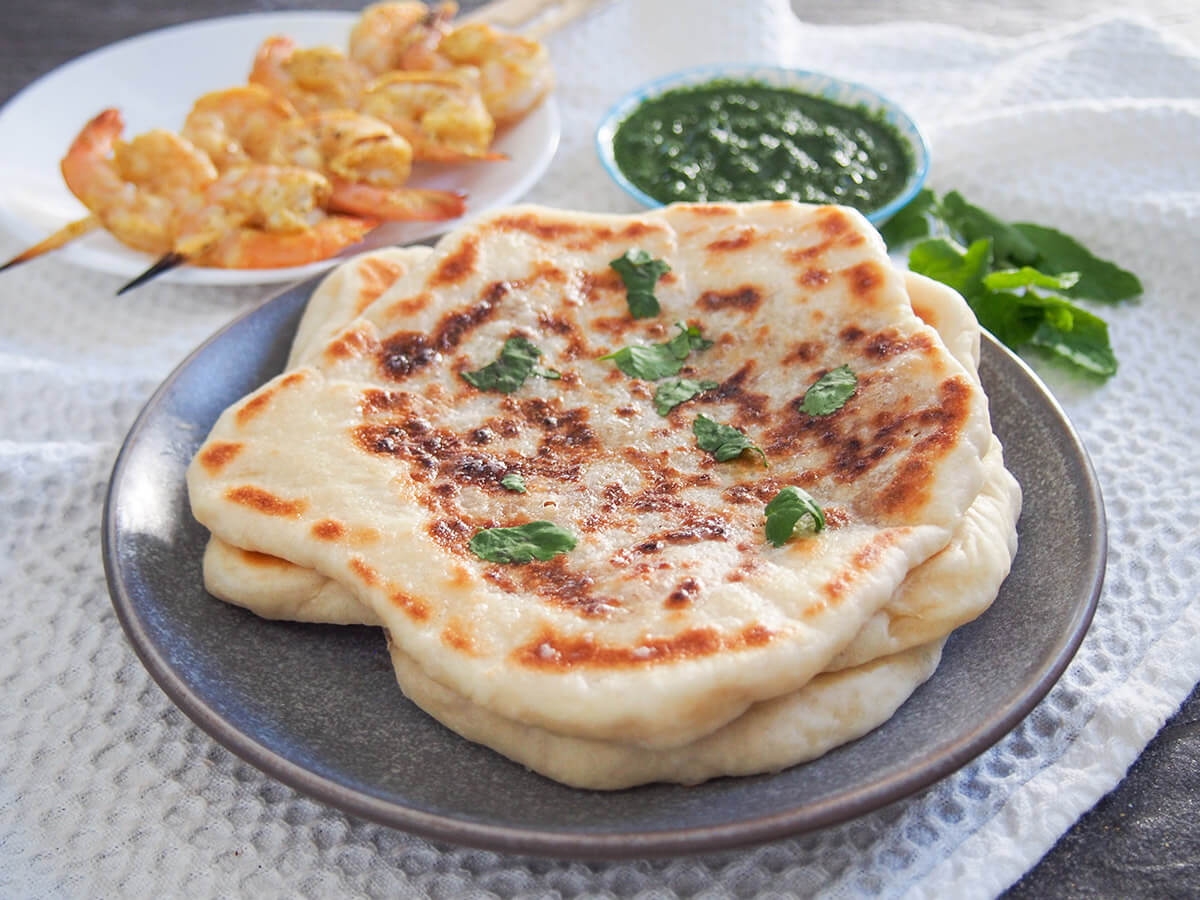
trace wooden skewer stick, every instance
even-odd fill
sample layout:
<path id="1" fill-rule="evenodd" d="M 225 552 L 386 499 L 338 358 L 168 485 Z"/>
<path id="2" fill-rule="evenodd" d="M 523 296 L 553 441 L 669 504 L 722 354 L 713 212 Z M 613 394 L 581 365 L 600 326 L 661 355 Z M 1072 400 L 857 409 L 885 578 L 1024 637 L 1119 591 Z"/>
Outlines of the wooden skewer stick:
<path id="1" fill-rule="evenodd" d="M 549 34 L 560 29 L 580 16 L 595 4 L 597 0 L 495 0 L 463 16 L 460 21 L 465 23 L 476 22 L 498 25 L 509 30 L 516 31 L 534 40 L 540 40 Z"/>
<path id="2" fill-rule="evenodd" d="M 15 256 L 7 262 L 0 266 L 0 272 L 36 258 L 46 253 L 59 248 L 99 227 L 99 221 L 95 216 L 90 215 L 65 226 L 38 243 L 31 246 Z"/>

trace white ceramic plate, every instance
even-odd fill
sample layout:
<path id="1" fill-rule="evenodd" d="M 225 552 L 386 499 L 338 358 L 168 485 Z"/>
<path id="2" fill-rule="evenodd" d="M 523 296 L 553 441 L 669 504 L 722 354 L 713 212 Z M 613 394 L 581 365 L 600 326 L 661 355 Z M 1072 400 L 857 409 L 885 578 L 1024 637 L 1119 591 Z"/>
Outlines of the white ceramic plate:
<path id="1" fill-rule="evenodd" d="M 90 118 L 106 107 L 120 107 L 130 136 L 155 127 L 179 129 L 194 100 L 205 92 L 245 82 L 261 40 L 273 34 L 287 34 L 301 46 L 328 44 L 345 48 L 355 14 L 336 12 L 271 13 L 217 18 L 173 27 L 131 38 L 82 56 L 41 78 L 12 99 L 0 112 L 0 223 L 25 244 L 35 243 L 62 226 L 87 214 L 63 183 L 57 164 L 74 137 Z M 409 183 L 416 187 L 462 190 L 468 197 L 468 216 L 517 200 L 541 176 L 555 153 L 561 125 L 552 97 L 499 137 L 494 148 L 510 156 L 508 160 L 461 166 L 421 166 Z M 154 262 L 151 256 L 124 247 L 107 233 L 97 231 L 56 252 L 59 259 L 94 270 L 132 277 Z M 224 285 L 294 281 L 328 268 L 332 260 L 306 266 L 281 269 L 229 270 L 184 267 L 161 277 L 179 283 Z M 369 238 L 372 245 L 416 242 L 449 229 L 462 220 L 443 222 L 392 223 L 377 229 Z"/>

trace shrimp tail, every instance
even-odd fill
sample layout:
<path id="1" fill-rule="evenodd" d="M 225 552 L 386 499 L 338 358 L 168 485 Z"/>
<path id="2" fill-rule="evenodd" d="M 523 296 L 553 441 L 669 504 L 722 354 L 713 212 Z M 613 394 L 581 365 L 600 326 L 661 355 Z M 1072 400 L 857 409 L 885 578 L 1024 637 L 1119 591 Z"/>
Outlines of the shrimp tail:
<path id="1" fill-rule="evenodd" d="M 99 227 L 100 223 L 96 217 L 90 215 L 65 226 L 38 243 L 31 246 L 18 254 L 0 266 L 0 272 L 29 261 L 59 248 Z"/>
<path id="2" fill-rule="evenodd" d="M 406 188 L 384 188 L 337 178 L 331 179 L 333 190 L 329 207 L 345 213 L 391 221 L 439 221 L 460 217 L 467 209 L 464 195 L 452 191 Z"/>

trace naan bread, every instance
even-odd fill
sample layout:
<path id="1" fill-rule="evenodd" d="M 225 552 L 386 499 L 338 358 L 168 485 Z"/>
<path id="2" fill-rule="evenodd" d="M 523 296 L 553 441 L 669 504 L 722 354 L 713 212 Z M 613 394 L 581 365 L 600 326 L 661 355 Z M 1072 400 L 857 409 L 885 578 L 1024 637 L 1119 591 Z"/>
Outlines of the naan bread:
<path id="1" fill-rule="evenodd" d="M 752 703 L 798 690 L 830 662 L 890 597 L 911 568 L 944 547 L 983 484 L 982 454 L 990 439 L 983 393 L 932 331 L 918 320 L 874 230 L 852 211 L 780 204 L 738 207 L 674 207 L 637 217 L 598 217 L 527 208 L 496 213 L 453 236 L 321 352 L 321 368 L 302 367 L 273 381 L 223 415 L 188 474 L 194 513 L 218 536 L 233 545 L 283 558 L 349 584 L 386 626 L 396 644 L 428 677 L 503 718 L 569 735 L 663 747 L 686 745 L 737 717 Z M 689 358 L 684 376 L 719 379 L 722 387 L 662 417 L 653 412 L 649 388 L 597 358 L 625 343 L 664 340 L 676 319 L 697 323 L 717 344 Z M 546 563 L 504 567 L 477 560 L 464 546 L 475 529 L 548 517 L 582 537 L 574 552 Z M 530 380 L 512 397 L 475 391 L 457 376 L 494 359 L 504 339 L 518 333 L 535 341 L 562 381 Z M 773 548 L 762 539 L 762 504 L 786 483 L 802 484 L 828 509 L 831 527 L 818 537 Z M 673 270 L 657 287 L 664 315 L 652 320 L 630 320 L 622 287 L 606 264 L 635 244 L 669 261 Z M 773 461 L 769 471 L 750 458 L 719 464 L 696 448 L 689 426 L 698 411 L 745 429 Z M 813 420 L 796 410 L 796 401 L 819 374 L 845 362 L 860 376 L 859 392 L 835 415 Z M 497 483 L 510 469 L 524 474 L 529 494 L 509 494 Z"/>
<path id="2" fill-rule="evenodd" d="M 870 619 L 853 641 L 831 662 L 828 671 L 854 666 L 944 637 L 955 628 L 977 617 L 990 605 L 1009 570 L 1017 545 L 1016 525 L 1021 503 L 1020 486 L 1004 467 L 1001 447 L 994 437 L 984 460 L 984 487 L 970 507 L 946 548 L 910 572 L 892 599 Z M 348 587 L 278 558 L 232 547 L 214 536 L 205 551 L 204 568 L 206 586 L 211 594 L 267 618 L 321 623 L 379 625 L 381 621 Z M 938 282 L 910 272 L 905 274 L 907 291 L 917 316 L 935 328 L 954 357 L 977 379 L 980 331 L 976 318 L 958 293 Z M 380 256 L 390 263 L 395 250 L 365 254 L 340 266 L 318 287 L 302 323 L 331 334 L 345 327 L 364 308 L 354 301 L 359 284 L 369 280 L 357 275 L 355 269 L 376 270 Z M 306 362 L 305 354 L 297 351 L 298 340 L 289 359 L 290 366 Z M 321 352 L 310 344 L 310 356 Z"/>
<path id="3" fill-rule="evenodd" d="M 757 774 L 777 771 L 821 756 L 833 748 L 858 738 L 884 723 L 937 668 L 944 642 L 940 640 L 856 667 L 819 675 L 794 693 L 755 704 L 730 723 L 686 746 L 666 749 L 648 749 L 630 744 L 569 737 L 503 718 L 436 683 L 389 641 L 397 682 L 407 697 L 450 729 L 552 779 L 574 787 L 598 790 L 613 790 L 658 781 L 693 785 L 715 777 Z"/>

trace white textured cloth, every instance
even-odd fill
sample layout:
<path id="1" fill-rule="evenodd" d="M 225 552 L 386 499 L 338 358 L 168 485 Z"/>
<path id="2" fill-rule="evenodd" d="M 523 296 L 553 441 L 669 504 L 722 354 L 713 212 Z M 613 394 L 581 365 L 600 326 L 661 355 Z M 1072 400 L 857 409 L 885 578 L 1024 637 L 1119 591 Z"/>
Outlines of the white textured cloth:
<path id="1" fill-rule="evenodd" d="M 746 896 L 764 892 L 831 896 L 991 896 L 1019 878 L 1079 816 L 1111 788 L 1200 676 L 1200 470 L 1193 453 L 1200 440 L 1200 305 L 1196 301 L 1200 196 L 1189 168 L 1200 145 L 1200 56 L 1140 19 L 1096 20 L 1020 39 L 1002 39 L 938 26 L 818 27 L 798 24 L 782 1 L 753 5 L 665 1 L 611 3 L 552 39 L 565 132 L 557 158 L 530 200 L 584 209 L 628 212 L 634 206 L 606 179 L 592 148 L 592 130 L 604 111 L 627 89 L 653 76 L 708 61 L 776 62 L 829 72 L 873 85 L 910 109 L 932 138 L 934 188 L 955 189 L 1001 215 L 1058 226 L 1140 274 L 1147 289 L 1142 302 L 1105 310 L 1121 369 L 1107 384 L 1082 383 L 1049 366 L 1040 369 L 1084 436 L 1103 486 L 1111 531 L 1107 579 L 1094 625 L 1063 679 L 1024 723 L 966 768 L 905 803 L 825 831 L 752 849 L 702 857 L 618 863 L 554 862 L 444 846 L 347 817 L 279 785 L 219 747 L 172 706 L 136 660 L 109 605 L 99 559 L 99 515 L 109 470 L 125 432 L 154 387 L 197 342 L 274 291 L 153 285 L 114 300 L 118 279 L 74 270 L 50 258 L 0 276 L 0 686 L 0 896 L 569 896 Z M 0 256 L 18 248 L 5 238 Z"/>

